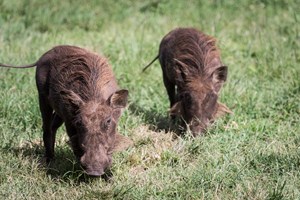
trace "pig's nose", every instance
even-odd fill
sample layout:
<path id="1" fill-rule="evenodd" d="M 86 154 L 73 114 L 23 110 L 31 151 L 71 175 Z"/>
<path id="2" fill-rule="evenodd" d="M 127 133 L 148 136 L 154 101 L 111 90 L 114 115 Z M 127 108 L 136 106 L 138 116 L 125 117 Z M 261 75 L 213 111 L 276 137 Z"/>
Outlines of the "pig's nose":
<path id="1" fill-rule="evenodd" d="M 201 126 L 197 126 L 195 127 L 191 127 L 191 131 L 193 136 L 195 137 L 198 136 L 202 136 L 204 134 L 205 130 L 205 128 Z"/>
<path id="2" fill-rule="evenodd" d="M 110 166 L 111 162 L 110 162 L 109 158 L 107 158 L 99 162 L 100 161 L 88 162 L 86 160 L 84 155 L 80 160 L 81 163 L 80 163 L 83 168 L 85 173 L 90 176 L 98 177 L 104 174 L 106 169 Z"/>
<path id="3" fill-rule="evenodd" d="M 85 170 L 85 173 L 90 176 L 98 177 L 104 174 L 104 171 L 102 170 Z"/>

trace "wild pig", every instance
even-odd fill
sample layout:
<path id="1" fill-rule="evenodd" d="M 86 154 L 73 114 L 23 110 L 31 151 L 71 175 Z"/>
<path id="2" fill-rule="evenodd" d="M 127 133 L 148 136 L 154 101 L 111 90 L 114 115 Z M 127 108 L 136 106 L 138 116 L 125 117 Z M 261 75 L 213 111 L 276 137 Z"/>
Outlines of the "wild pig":
<path id="1" fill-rule="evenodd" d="M 122 110 L 127 104 L 128 91 L 123 89 L 119 90 L 116 79 L 110 66 L 105 58 L 98 55 L 85 49 L 73 46 L 57 46 L 47 52 L 36 62 L 30 65 L 20 66 L 13 66 L 2 64 L 0 66 L 6 67 L 25 68 L 37 66 L 36 71 L 36 83 L 38 91 L 39 103 L 43 124 L 43 138 L 45 149 L 45 157 L 48 163 L 54 156 L 55 135 L 58 128 L 64 123 L 75 155 L 87 174 L 93 176 L 100 176 L 111 165 L 113 149 L 115 148 L 116 137 L 121 138 L 116 132 L 116 126 Z"/>
<path id="2" fill-rule="evenodd" d="M 217 102 L 220 89 L 227 78 L 227 67 L 222 64 L 219 51 L 215 44 L 216 40 L 212 37 L 205 34 L 193 28 L 176 28 L 167 34 L 162 40 L 160 44 L 158 56 L 142 70 L 144 71 L 158 58 L 160 62 L 163 74 L 163 81 L 169 97 L 170 105 L 170 114 L 174 119 L 174 116 L 180 116 L 184 122 L 183 125 L 190 130 L 194 136 L 201 134 L 215 118 L 225 113 L 232 112 L 224 105 Z"/>

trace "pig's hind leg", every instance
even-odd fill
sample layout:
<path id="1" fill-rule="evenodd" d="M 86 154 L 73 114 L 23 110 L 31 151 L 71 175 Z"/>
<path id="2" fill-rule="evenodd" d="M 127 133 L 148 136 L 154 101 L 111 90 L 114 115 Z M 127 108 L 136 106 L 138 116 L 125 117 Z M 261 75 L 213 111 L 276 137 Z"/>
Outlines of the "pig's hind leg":
<path id="1" fill-rule="evenodd" d="M 165 72 L 163 75 L 163 81 L 166 88 L 170 103 L 170 110 L 176 102 L 175 88 L 175 84 L 171 83 L 165 75 Z M 173 122 L 174 124 L 176 117 L 175 115 L 171 115 L 171 119 Z"/>
<path id="2" fill-rule="evenodd" d="M 55 135 L 52 131 L 51 128 L 53 113 L 53 108 L 47 103 L 47 99 L 42 95 L 39 95 L 39 101 L 40 109 L 42 117 L 43 139 L 45 150 L 45 154 L 46 162 L 49 163 L 54 156 L 54 149 Z"/>
<path id="3" fill-rule="evenodd" d="M 167 77 L 166 78 L 165 74 L 163 74 L 163 81 L 166 88 L 170 103 L 170 108 L 176 103 L 175 100 L 176 102 L 175 95 L 175 85 L 169 81 Z"/>
<path id="4" fill-rule="evenodd" d="M 53 152 L 53 156 L 54 154 L 54 150 L 55 142 L 56 132 L 59 127 L 63 124 L 63 122 L 62 118 L 58 116 L 56 112 L 55 111 L 52 115 L 51 130 L 51 149 L 54 149 L 52 150 Z"/>

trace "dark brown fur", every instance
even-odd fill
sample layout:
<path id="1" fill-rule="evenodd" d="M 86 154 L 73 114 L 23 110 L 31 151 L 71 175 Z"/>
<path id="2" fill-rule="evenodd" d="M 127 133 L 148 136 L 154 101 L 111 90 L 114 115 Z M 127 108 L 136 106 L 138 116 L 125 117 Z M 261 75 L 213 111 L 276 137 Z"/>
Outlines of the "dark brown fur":
<path id="1" fill-rule="evenodd" d="M 116 127 L 122 109 L 126 106 L 127 102 L 128 90 L 119 90 L 113 72 L 106 59 L 84 49 L 73 46 L 57 46 L 47 52 L 34 64 L 25 66 L 21 66 L 18 68 L 37 66 L 36 73 L 36 82 L 39 95 L 39 101 L 43 122 L 43 138 L 46 152 L 45 156 L 48 162 L 53 158 L 54 154 L 55 134 L 58 128 L 64 123 L 71 142 L 74 153 L 87 173 L 94 176 L 99 176 L 103 174 L 105 169 L 111 165 L 111 158 L 112 152 L 115 147 Z M 0 64 L 0 66 L 13 67 L 13 66 Z"/>
<path id="2" fill-rule="evenodd" d="M 193 134 L 195 136 L 203 132 L 214 119 L 224 113 L 230 113 L 231 111 L 224 105 L 217 102 L 219 91 L 227 77 L 227 67 L 222 64 L 219 51 L 215 44 L 216 40 L 212 37 L 205 34 L 193 28 L 177 28 L 168 33 L 162 40 L 160 45 L 158 57 L 162 68 L 164 84 L 167 90 L 170 102 L 170 114 L 173 116 L 180 116 Z M 144 70 L 156 59 L 155 58 Z"/>

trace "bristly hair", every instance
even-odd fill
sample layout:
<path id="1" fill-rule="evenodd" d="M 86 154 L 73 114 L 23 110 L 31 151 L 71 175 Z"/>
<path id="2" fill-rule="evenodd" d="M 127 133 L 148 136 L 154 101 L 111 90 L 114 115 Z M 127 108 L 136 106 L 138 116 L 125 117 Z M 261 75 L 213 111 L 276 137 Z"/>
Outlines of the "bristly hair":
<path id="1" fill-rule="evenodd" d="M 81 53 L 74 55 L 70 55 L 60 62 L 62 66 L 55 68 L 52 74 L 56 75 L 56 81 L 57 81 L 54 85 L 56 91 L 72 91 L 81 97 L 84 102 L 91 100 L 96 100 L 103 99 L 101 90 L 103 86 L 112 80 L 115 80 L 112 70 L 105 58 L 101 57 L 93 53 L 90 52 L 86 53 Z"/>
<path id="2" fill-rule="evenodd" d="M 214 60 L 221 62 L 219 57 L 220 55 L 218 48 L 216 46 L 216 39 L 201 32 L 193 28 L 189 28 L 184 30 L 186 31 L 177 32 L 177 37 L 176 44 L 179 48 L 177 49 L 176 58 L 181 64 L 183 68 L 187 67 L 189 72 L 188 76 L 185 77 L 188 79 L 192 79 L 197 77 L 199 80 L 199 75 L 203 79 L 211 75 L 214 70 L 220 66 L 215 66 Z M 189 80 L 185 80 L 189 82 Z"/>

